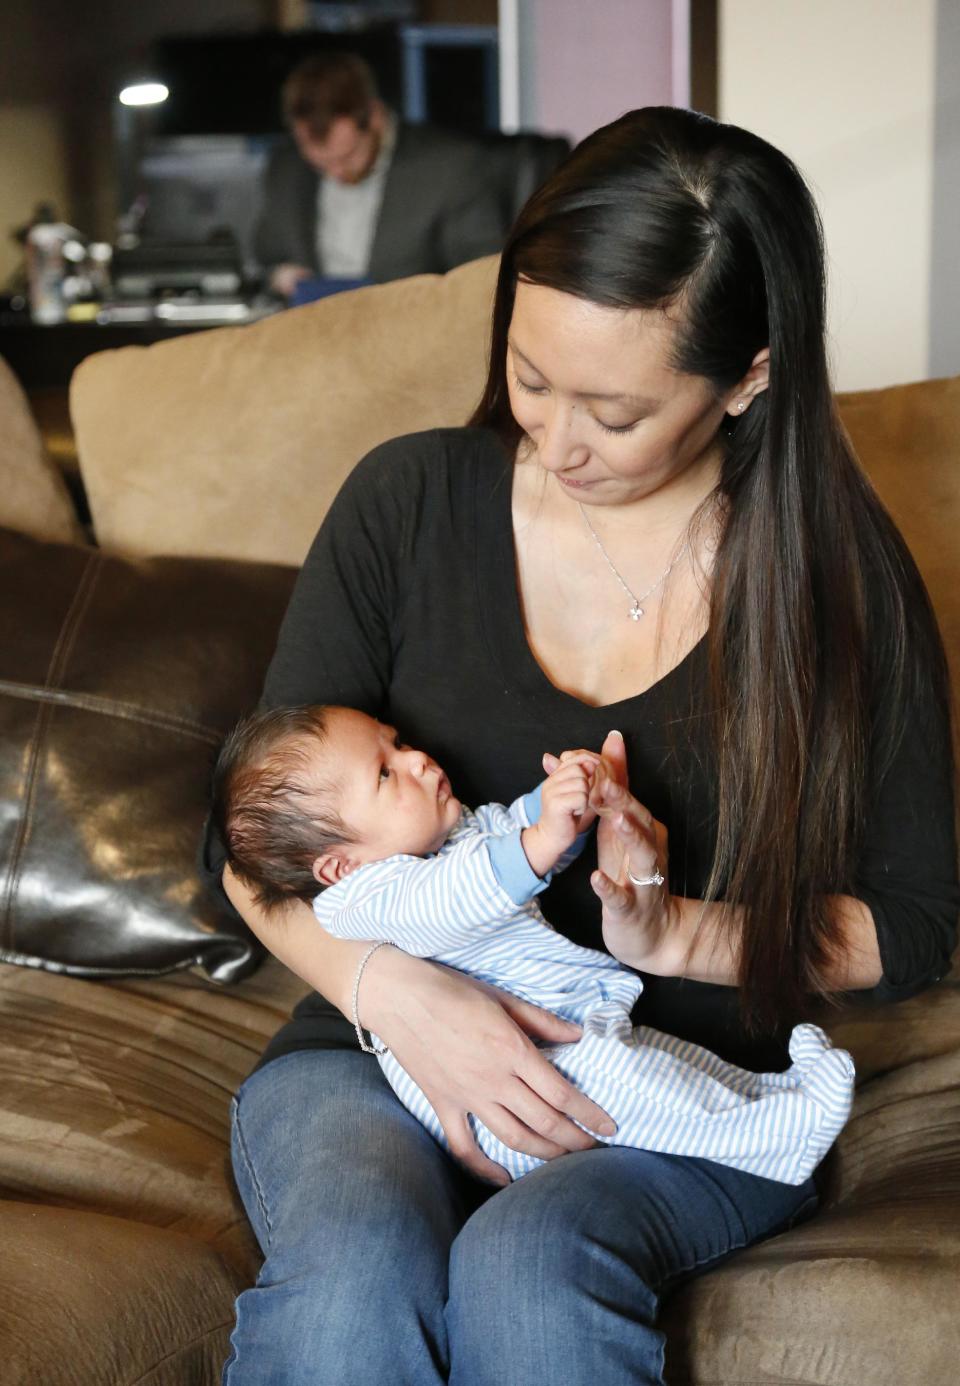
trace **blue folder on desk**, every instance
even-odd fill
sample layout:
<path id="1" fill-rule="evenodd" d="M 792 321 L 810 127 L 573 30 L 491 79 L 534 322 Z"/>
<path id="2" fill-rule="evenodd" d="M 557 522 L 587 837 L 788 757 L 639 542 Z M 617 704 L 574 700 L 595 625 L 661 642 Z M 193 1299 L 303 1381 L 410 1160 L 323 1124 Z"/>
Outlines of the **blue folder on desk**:
<path id="1" fill-rule="evenodd" d="M 300 280 L 296 285 L 290 300 L 290 306 L 301 306 L 337 293 L 351 290 L 372 284 L 374 281 L 368 278 L 349 278 L 313 277 Z"/>

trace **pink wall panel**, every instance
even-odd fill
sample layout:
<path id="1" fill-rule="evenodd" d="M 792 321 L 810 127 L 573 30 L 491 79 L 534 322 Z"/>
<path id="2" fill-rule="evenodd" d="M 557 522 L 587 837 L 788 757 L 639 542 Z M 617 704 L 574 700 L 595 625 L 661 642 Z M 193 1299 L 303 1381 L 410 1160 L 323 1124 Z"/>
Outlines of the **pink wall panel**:
<path id="1" fill-rule="evenodd" d="M 672 13 L 676 0 L 532 0 L 529 20 L 533 27 L 536 125 L 542 130 L 568 134 L 574 141 L 636 106 L 673 103 Z"/>

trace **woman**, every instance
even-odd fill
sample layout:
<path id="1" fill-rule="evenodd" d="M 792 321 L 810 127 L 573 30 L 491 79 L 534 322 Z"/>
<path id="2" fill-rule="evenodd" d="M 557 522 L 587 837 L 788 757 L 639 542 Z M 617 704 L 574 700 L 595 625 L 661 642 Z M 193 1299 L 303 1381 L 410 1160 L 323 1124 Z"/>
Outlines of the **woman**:
<path id="1" fill-rule="evenodd" d="M 266 682 L 266 705 L 335 701 L 379 715 L 434 751 L 468 801 L 510 800 L 532 781 L 551 746 L 603 746 L 612 773 L 599 788 L 599 866 L 583 858 L 541 897 L 549 919 L 576 942 L 605 946 L 643 976 L 636 1018 L 756 1069 L 784 1066 L 783 1035 L 813 998 L 853 989 L 887 999 L 921 990 L 947 968 L 957 909 L 946 677 L 934 620 L 913 563 L 855 464 L 833 413 L 824 352 L 822 248 L 816 211 L 794 166 L 752 134 L 666 107 L 631 113 L 587 139 L 522 211 L 505 247 L 495 303 L 490 374 L 472 427 L 401 439 L 376 451 L 348 479 L 303 568 Z M 236 880 L 225 879 L 228 894 L 267 946 L 331 1000 L 304 1002 L 237 1097 L 234 1149 L 237 1180 L 266 1258 L 257 1287 L 241 1296 L 226 1382 L 499 1383 L 664 1381 L 658 1304 L 677 1281 L 811 1213 L 817 1196 L 702 1161 L 594 1146 L 606 1117 L 558 1076 L 532 1042 L 574 1037 L 558 1019 L 385 946 L 358 972 L 367 947 L 322 936 L 308 908 L 271 927 Z M 400 1106 L 343 1018 L 354 1014 L 381 1037 L 431 1100 L 460 1163 L 449 1159 Z M 509 1144 L 548 1163 L 510 1187 L 472 1141 L 470 1112 Z"/>

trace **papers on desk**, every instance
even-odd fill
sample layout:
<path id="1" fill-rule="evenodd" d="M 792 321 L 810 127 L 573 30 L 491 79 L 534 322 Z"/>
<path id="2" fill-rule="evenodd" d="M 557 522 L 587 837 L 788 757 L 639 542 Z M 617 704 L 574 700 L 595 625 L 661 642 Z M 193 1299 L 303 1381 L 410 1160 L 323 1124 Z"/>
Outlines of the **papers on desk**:
<path id="1" fill-rule="evenodd" d="M 156 322 L 173 324 L 226 325 L 234 323 L 255 321 L 276 311 L 278 305 L 266 299 L 242 300 L 206 300 L 169 298 L 155 302 L 116 302 L 104 304 L 95 318 L 99 324 L 131 324 Z"/>
<path id="2" fill-rule="evenodd" d="M 247 321 L 255 315 L 252 305 L 246 302 L 219 303 L 191 302 L 178 302 L 174 300 L 164 300 L 157 304 L 155 310 L 155 317 L 161 321 L 190 323 L 201 322 L 228 322 Z"/>

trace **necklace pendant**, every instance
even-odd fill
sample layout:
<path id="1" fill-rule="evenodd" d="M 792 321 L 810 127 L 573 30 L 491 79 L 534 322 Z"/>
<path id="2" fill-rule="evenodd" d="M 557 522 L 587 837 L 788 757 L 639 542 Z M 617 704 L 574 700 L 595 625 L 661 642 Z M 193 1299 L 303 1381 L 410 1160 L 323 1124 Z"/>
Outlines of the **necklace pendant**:
<path id="1" fill-rule="evenodd" d="M 644 611 L 637 601 L 635 601 L 629 612 L 629 618 L 634 621 L 638 621 L 644 616 Z"/>

